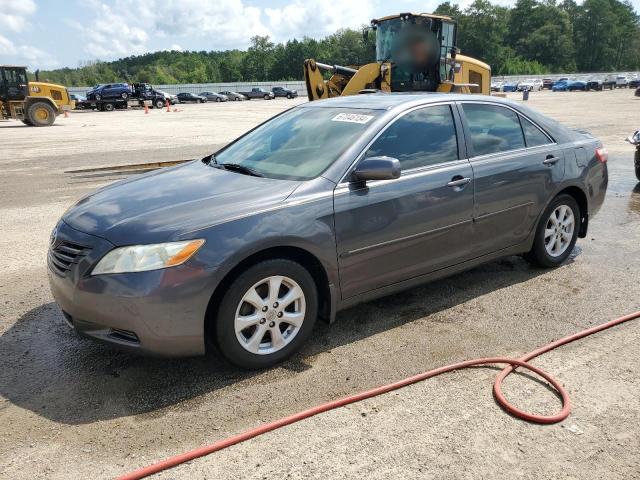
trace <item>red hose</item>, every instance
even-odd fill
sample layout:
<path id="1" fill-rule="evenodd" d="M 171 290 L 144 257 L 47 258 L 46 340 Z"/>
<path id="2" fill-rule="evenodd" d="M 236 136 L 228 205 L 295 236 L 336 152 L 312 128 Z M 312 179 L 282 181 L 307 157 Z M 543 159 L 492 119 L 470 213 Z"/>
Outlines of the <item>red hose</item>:
<path id="1" fill-rule="evenodd" d="M 285 426 L 327 411 L 389 392 L 447 372 L 473 366 L 492 364 L 508 364 L 495 379 L 493 390 L 496 401 L 503 409 L 514 416 L 533 423 L 550 424 L 562 421 L 569 415 L 571 407 L 567 392 L 559 382 L 549 374 L 542 370 L 529 364 L 528 361 L 551 350 L 630 320 L 640 318 L 639 311 L 562 338 L 526 354 L 518 359 L 503 357 L 491 357 L 465 361 L 433 369 L 401 380 L 316 406 L 277 420 L 262 425 L 239 434 L 167 459 L 124 475 L 117 480 L 137 480 L 195 459 L 215 452 Z M 504 379 L 518 367 L 523 367 L 535 373 L 550 383 L 561 396 L 563 406 L 560 412 L 554 415 L 544 416 L 531 414 L 517 408 L 507 401 L 502 392 L 501 385 Z"/>

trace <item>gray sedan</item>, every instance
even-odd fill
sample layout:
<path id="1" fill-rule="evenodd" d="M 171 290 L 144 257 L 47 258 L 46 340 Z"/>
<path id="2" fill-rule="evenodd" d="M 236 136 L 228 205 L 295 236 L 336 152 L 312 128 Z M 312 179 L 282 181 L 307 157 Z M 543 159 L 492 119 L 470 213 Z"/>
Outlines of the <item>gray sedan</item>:
<path id="1" fill-rule="evenodd" d="M 579 237 L 585 237 L 590 220 L 601 207 L 607 187 L 607 153 L 599 140 L 561 125 L 521 105 L 497 98 L 465 95 L 370 94 L 306 103 L 276 116 L 207 158 L 116 183 L 85 197 L 66 212 L 51 235 L 48 262 L 51 290 L 70 326 L 82 334 L 140 352 L 174 356 L 203 354 L 209 347 L 219 350 L 230 362 L 245 368 L 263 368 L 284 360 L 303 345 L 318 318 L 332 323 L 338 310 L 452 274 L 507 255 L 522 254 L 537 266 L 554 267 L 566 261 Z"/>
<path id="2" fill-rule="evenodd" d="M 247 97 L 239 93 L 231 91 L 224 91 L 222 92 L 218 92 L 222 95 L 225 95 L 229 100 L 236 101 L 242 101 L 247 99 Z"/>
<path id="3" fill-rule="evenodd" d="M 213 92 L 201 92 L 199 95 L 206 98 L 209 101 L 221 102 L 225 102 L 229 100 L 229 98 L 225 95 Z"/>

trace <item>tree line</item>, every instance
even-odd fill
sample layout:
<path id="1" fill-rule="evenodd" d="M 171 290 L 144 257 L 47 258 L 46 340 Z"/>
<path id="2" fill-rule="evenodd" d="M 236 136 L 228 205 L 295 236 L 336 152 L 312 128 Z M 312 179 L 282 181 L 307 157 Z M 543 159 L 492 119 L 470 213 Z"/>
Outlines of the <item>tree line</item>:
<path id="1" fill-rule="evenodd" d="M 482 60 L 491 65 L 494 75 L 560 73 L 640 70 L 640 18 L 628 0 L 585 0 L 581 5 L 572 0 L 518 0 L 513 7 L 504 7 L 486 0 L 476 0 L 465 9 L 452 2 L 441 3 L 434 13 L 452 16 L 459 24 L 458 45 L 462 53 Z M 322 39 L 303 38 L 290 40 L 284 43 L 273 43 L 268 36 L 254 36 L 248 50 L 202 51 L 163 51 L 128 57 L 111 62 L 89 61 L 76 68 L 65 68 L 41 72 L 41 79 L 70 86 L 81 86 L 124 81 L 137 81 L 157 84 L 301 80 L 303 59 L 312 58 L 331 64 L 361 65 L 375 60 L 375 34 L 364 38 L 360 30 L 342 29 Z"/>

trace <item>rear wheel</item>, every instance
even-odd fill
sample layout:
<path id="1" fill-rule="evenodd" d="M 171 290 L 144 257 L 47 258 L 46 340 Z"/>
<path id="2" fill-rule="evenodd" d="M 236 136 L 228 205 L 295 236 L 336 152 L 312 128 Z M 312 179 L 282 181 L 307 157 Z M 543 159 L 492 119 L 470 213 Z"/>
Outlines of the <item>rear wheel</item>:
<path id="1" fill-rule="evenodd" d="M 310 274 L 302 265 L 287 259 L 274 259 L 261 262 L 249 268 L 235 279 L 226 292 L 219 307 L 215 328 L 217 344 L 220 351 L 232 364 L 249 369 L 257 369 L 269 367 L 284 360 L 300 348 L 312 331 L 317 316 L 318 302 L 316 285 Z"/>
<path id="2" fill-rule="evenodd" d="M 571 195 L 563 194 L 556 197 L 544 211 L 536 230 L 534 242 L 532 249 L 525 257 L 532 263 L 542 267 L 552 268 L 560 265 L 569 257 L 577 240 L 581 225 L 581 215 L 579 207 L 575 199 Z"/>
<path id="3" fill-rule="evenodd" d="M 109 112 L 114 110 L 115 109 L 115 105 L 112 103 L 106 103 L 105 105 L 104 103 L 103 110 L 105 111 L 109 111 Z"/>
<path id="4" fill-rule="evenodd" d="M 27 119 L 31 125 L 38 127 L 49 126 L 53 125 L 56 116 L 56 112 L 48 103 L 42 102 L 35 102 L 28 108 Z"/>

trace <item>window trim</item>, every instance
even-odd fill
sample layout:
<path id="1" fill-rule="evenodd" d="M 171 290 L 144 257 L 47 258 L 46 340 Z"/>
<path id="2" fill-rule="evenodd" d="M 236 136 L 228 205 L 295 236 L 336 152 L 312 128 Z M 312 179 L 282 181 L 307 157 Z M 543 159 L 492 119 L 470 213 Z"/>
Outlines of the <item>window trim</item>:
<path id="1" fill-rule="evenodd" d="M 461 119 L 467 150 L 467 158 L 472 161 L 482 160 L 500 155 L 509 155 L 527 151 L 533 149 L 539 149 L 542 147 L 550 147 L 559 145 L 556 140 L 544 129 L 537 124 L 534 120 L 509 105 L 490 101 L 472 100 L 461 100 L 456 102 Z M 505 108 L 513 112 L 518 116 L 518 120 L 522 132 L 525 148 L 520 148 L 485 154 L 477 155 L 473 151 L 473 145 L 470 133 L 470 128 L 462 106 L 465 104 L 476 104 L 494 106 Z M 520 118 L 522 116 L 543 132 L 552 142 L 548 144 L 531 147 L 526 146 L 526 139 Z"/>
<path id="2" fill-rule="evenodd" d="M 551 145 L 556 143 L 554 139 L 544 130 L 534 122 L 528 117 L 519 113 L 519 119 L 523 133 L 526 148 L 534 148 L 543 146 L 547 145 Z M 524 128 L 523 119 L 527 121 L 542 133 L 550 142 L 545 144 L 539 145 L 529 146 L 527 140 L 526 133 Z"/>
<path id="3" fill-rule="evenodd" d="M 379 131 L 375 135 L 356 156 L 354 161 L 349 166 L 338 182 L 336 187 L 340 187 L 351 183 L 348 178 L 358 163 L 364 159 L 364 156 L 369 149 L 388 128 L 401 118 L 408 114 L 420 109 L 439 106 L 448 106 L 453 120 L 457 146 L 458 159 L 431 165 L 426 165 L 405 170 L 401 169 L 401 179 L 406 175 L 411 175 L 415 173 L 421 173 L 428 170 L 462 161 L 466 162 L 466 156 L 467 152 L 463 130 L 462 120 L 459 117 L 453 101 L 443 101 L 414 106 L 399 113 L 392 119 Z M 386 183 L 386 180 L 381 181 Z"/>

